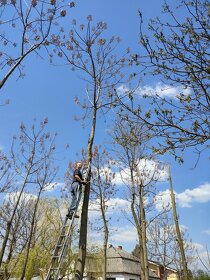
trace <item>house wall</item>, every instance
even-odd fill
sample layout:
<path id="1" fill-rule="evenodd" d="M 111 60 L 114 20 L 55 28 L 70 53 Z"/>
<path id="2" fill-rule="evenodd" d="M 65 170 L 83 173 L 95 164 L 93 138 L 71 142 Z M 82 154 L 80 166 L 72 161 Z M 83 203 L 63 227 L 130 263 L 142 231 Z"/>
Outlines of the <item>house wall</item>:
<path id="1" fill-rule="evenodd" d="M 157 277 L 161 278 L 162 274 L 161 276 L 161 267 L 153 263 L 149 263 L 149 269 L 150 269 L 155 273 Z M 178 280 L 179 278 L 178 279 L 178 274 L 168 269 L 167 270 L 167 280 Z"/>
<path id="2" fill-rule="evenodd" d="M 140 275 L 140 266 L 139 262 L 132 260 L 120 258 L 108 258 L 107 261 L 107 273 L 119 273 L 117 274 L 121 273 L 126 272 L 126 274 L 131 275 Z"/>
<path id="3" fill-rule="evenodd" d="M 107 276 L 107 278 L 116 278 L 116 280 L 140 280 L 140 277 L 138 276 L 133 275 L 129 274 L 113 274 L 109 273 Z"/>
<path id="4" fill-rule="evenodd" d="M 176 273 L 171 273 L 167 271 L 168 272 L 167 279 L 168 280 L 178 280 L 179 278 L 178 279 L 178 274 Z"/>
<path id="5" fill-rule="evenodd" d="M 160 271 L 159 266 L 156 265 L 152 263 L 149 263 L 149 269 L 150 269 L 154 272 L 157 277 L 160 277 Z"/>

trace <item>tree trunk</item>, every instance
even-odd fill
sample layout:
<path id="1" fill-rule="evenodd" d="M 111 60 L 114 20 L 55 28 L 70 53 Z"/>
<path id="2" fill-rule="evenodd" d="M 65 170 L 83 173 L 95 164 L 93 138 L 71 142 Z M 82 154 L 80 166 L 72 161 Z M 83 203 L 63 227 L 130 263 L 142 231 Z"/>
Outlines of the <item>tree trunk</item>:
<path id="1" fill-rule="evenodd" d="M 104 262 L 103 277 L 102 275 L 103 280 L 106 280 L 107 268 L 107 252 L 108 236 L 108 229 L 109 228 L 105 229 L 104 242 L 104 247 L 103 258 Z"/>
<path id="2" fill-rule="evenodd" d="M 30 174 L 31 168 L 29 168 L 25 177 L 24 180 L 22 187 L 20 192 L 16 203 L 14 208 L 10 219 L 7 223 L 7 225 L 4 238 L 2 245 L 2 247 L 0 253 L 0 266 L 1 266 L 4 254 L 6 247 L 10 232 L 12 223 L 18 206 L 23 192 L 26 185 L 29 174 Z"/>
<path id="3" fill-rule="evenodd" d="M 101 207 L 102 215 L 104 227 L 104 241 L 103 248 L 104 246 L 103 253 L 103 272 L 102 279 L 105 280 L 106 280 L 107 268 L 107 249 L 108 239 L 109 233 L 106 219 L 105 214 L 105 206 L 103 202 L 101 205 Z"/>
<path id="4" fill-rule="evenodd" d="M 12 235 L 12 237 L 8 252 L 8 254 L 5 264 L 6 264 L 5 267 L 5 278 L 8 279 L 9 279 L 10 276 L 8 271 L 8 267 L 9 263 L 12 258 L 13 254 L 13 251 L 15 247 L 17 239 L 16 241 L 16 235 L 19 224 L 20 219 L 21 217 L 21 213 L 20 213 L 16 222 Z"/>
<path id="5" fill-rule="evenodd" d="M 23 268 L 22 273 L 20 279 L 21 280 L 23 280 L 25 276 L 27 266 L 29 255 L 31 243 L 32 237 L 34 233 L 35 218 L 36 216 L 38 205 L 41 193 L 41 189 L 38 194 L 38 195 L 34 209 L 34 210 L 31 226 L 29 237 L 26 250 L 26 256 L 25 256 Z"/>
<path id="6" fill-rule="evenodd" d="M 140 173 L 137 166 L 137 173 L 139 185 L 139 196 L 140 214 L 141 233 L 142 248 L 143 262 L 143 271 L 144 279 L 141 280 L 149 280 L 149 275 L 148 258 L 147 250 L 146 231 L 146 219 L 144 205 L 144 200 L 143 196 L 144 192 L 144 187 L 142 184 L 141 174 Z"/>
<path id="7" fill-rule="evenodd" d="M 145 268 L 144 261 L 142 245 L 142 232 L 141 227 L 140 218 L 138 218 L 135 210 L 135 198 L 136 196 L 135 185 L 133 171 L 133 167 L 130 167 L 131 178 L 132 194 L 131 209 L 134 220 L 137 230 L 138 239 L 139 243 L 139 249 L 140 269 L 141 279 L 143 280 L 144 278 L 144 266 Z"/>
<path id="8" fill-rule="evenodd" d="M 77 280 L 82 280 L 84 271 L 86 254 L 87 236 L 87 228 L 88 214 L 89 196 L 90 190 L 91 170 L 91 166 L 90 166 L 92 159 L 92 148 L 94 140 L 95 133 L 96 127 L 96 123 L 97 109 L 98 108 L 94 107 L 93 112 L 92 124 L 91 133 L 89 137 L 88 143 L 87 154 L 87 163 L 89 167 L 87 171 L 87 182 L 84 193 L 84 198 L 82 207 L 81 220 L 80 230 L 79 245 L 79 249 L 77 261 L 76 266 L 75 276 L 74 279 Z"/>
<path id="9" fill-rule="evenodd" d="M 169 178 L 170 186 L 170 190 L 172 205 L 173 214 L 175 225 L 176 232 L 177 236 L 178 245 L 180 250 L 182 266 L 183 274 L 183 278 L 184 280 L 188 280 L 188 271 L 186 258 L 185 253 L 184 246 L 183 242 L 179 225 L 178 217 L 176 209 L 176 204 L 174 192 L 172 184 L 172 181 L 170 169 L 170 164 L 168 167 Z"/>
<path id="10" fill-rule="evenodd" d="M 146 234 L 146 222 L 144 206 L 143 202 L 143 198 L 142 194 L 143 192 L 141 189 L 140 199 L 140 203 L 141 221 L 141 225 L 142 243 L 143 258 L 144 262 L 144 280 L 149 280 L 149 276 L 148 259 L 147 251 Z"/>

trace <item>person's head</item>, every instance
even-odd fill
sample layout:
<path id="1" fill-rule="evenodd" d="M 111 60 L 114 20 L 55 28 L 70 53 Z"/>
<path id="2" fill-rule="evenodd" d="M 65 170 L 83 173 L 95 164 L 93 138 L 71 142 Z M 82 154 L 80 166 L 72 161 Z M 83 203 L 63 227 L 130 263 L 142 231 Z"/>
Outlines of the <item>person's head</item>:
<path id="1" fill-rule="evenodd" d="M 81 163 L 80 161 L 76 163 L 76 167 L 77 169 L 81 169 L 82 167 L 82 161 Z"/>

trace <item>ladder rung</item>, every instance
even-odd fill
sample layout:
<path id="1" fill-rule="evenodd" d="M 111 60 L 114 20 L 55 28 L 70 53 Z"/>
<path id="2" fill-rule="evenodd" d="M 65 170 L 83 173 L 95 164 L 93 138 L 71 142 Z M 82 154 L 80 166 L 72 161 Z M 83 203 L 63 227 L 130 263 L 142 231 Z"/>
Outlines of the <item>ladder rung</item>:
<path id="1" fill-rule="evenodd" d="M 68 235 L 60 235 L 60 237 L 66 237 Z"/>
<path id="2" fill-rule="evenodd" d="M 50 270 L 58 270 L 58 268 L 50 268 Z"/>
<path id="3" fill-rule="evenodd" d="M 61 256 L 57 255 L 55 256 L 52 257 L 54 258 L 59 258 Z"/>

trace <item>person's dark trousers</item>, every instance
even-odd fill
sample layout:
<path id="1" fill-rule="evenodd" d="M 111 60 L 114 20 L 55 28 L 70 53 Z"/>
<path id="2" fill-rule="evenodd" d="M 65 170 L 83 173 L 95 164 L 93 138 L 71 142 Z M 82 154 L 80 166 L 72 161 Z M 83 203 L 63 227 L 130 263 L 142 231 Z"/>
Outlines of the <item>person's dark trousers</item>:
<path id="1" fill-rule="evenodd" d="M 78 207 L 79 201 L 80 201 L 82 185 L 78 182 L 73 182 L 71 186 L 71 201 L 69 209 L 69 215 L 72 216 L 74 212 Z"/>

